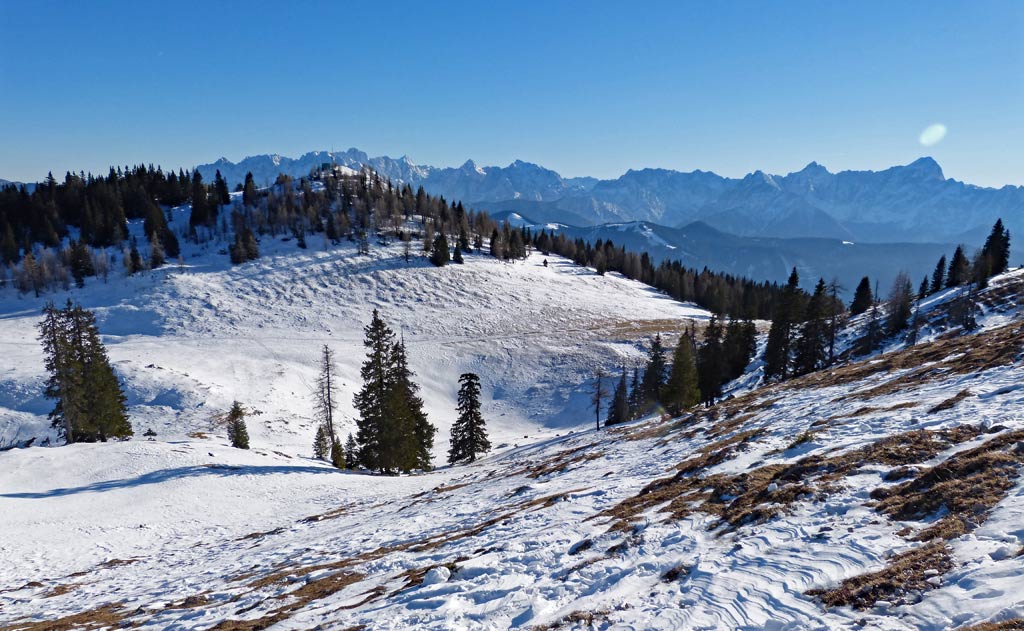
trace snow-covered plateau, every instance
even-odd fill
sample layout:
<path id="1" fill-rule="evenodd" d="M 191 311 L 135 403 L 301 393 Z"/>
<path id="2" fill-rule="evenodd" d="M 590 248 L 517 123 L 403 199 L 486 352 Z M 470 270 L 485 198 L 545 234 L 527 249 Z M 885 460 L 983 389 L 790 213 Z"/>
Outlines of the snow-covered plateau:
<path id="1" fill-rule="evenodd" d="M 173 265 L 130 279 L 93 280 L 68 295 L 95 312 L 115 368 L 125 385 L 136 435 L 131 441 L 0 452 L 0 629 L 144 628 L 149 629 L 877 629 L 1018 628 L 1024 613 L 1024 373 L 1021 271 L 992 279 L 979 331 L 966 335 L 928 329 L 919 344 L 775 385 L 736 389 L 732 398 L 678 418 L 654 417 L 595 431 L 588 403 L 592 370 L 636 363 L 649 335 L 676 331 L 710 315 L 636 283 L 536 254 L 512 264 L 473 254 L 465 264 L 434 268 L 417 256 L 407 264 L 398 245 L 376 247 L 362 257 L 350 246 L 296 250 L 293 244 L 267 238 L 259 260 L 232 268 L 222 254 L 192 252 L 183 268 Z M 443 462 L 459 373 L 478 372 L 494 452 L 472 464 L 395 477 L 344 472 L 312 459 L 311 389 L 322 344 L 337 353 L 345 434 L 353 427 L 351 401 L 363 357 L 362 330 L 375 307 L 404 336 L 429 417 L 439 428 L 434 461 Z M 42 356 L 34 330 L 44 300 L 4 294 L 0 319 L 0 432 L 25 437 L 47 435 Z M 250 419 L 251 451 L 232 449 L 210 418 L 237 399 L 261 412 Z M 937 314 L 951 291 L 927 305 Z"/>

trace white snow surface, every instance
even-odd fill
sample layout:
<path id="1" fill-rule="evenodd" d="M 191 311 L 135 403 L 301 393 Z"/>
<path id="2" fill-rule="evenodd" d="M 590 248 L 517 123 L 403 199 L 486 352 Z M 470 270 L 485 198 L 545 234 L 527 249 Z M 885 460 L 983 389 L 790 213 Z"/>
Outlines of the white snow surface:
<path id="1" fill-rule="evenodd" d="M 868 506 L 870 490 L 884 485 L 886 466 L 858 468 L 832 495 L 800 500 L 772 519 L 726 532 L 700 512 L 680 520 L 667 519 L 660 506 L 647 511 L 623 533 L 598 514 L 633 496 L 713 441 L 713 421 L 645 419 L 616 429 L 591 430 L 583 378 L 599 357 L 610 365 L 637 352 L 626 329 L 608 326 L 622 318 L 670 319 L 702 314 L 618 277 L 602 277 L 559 260 L 545 269 L 536 257 L 513 266 L 471 256 L 466 266 L 406 268 L 393 251 L 381 249 L 366 259 L 343 249 L 272 255 L 238 268 L 208 264 L 73 294 L 98 312 L 112 358 L 131 391 L 133 413 L 158 430 L 157 440 L 8 450 L 0 455 L 0 624 L 51 620 L 109 605 L 130 623 L 145 629 L 208 629 L 226 621 L 257 621 L 273 629 L 530 629 L 538 625 L 583 629 L 941 629 L 1023 616 L 1024 483 L 1019 479 L 981 527 L 953 541 L 954 567 L 911 603 L 860 611 L 826 608 L 804 592 L 884 567 L 887 557 L 920 545 L 895 534 L 909 523 L 891 521 Z M 383 477 L 335 470 L 305 456 L 311 437 L 307 393 L 320 343 L 334 346 L 350 394 L 362 356 L 361 329 L 374 305 L 404 330 L 431 416 L 445 437 L 457 373 L 472 368 L 485 377 L 486 413 L 495 443 L 520 440 L 476 462 L 411 476 Z M 761 434 L 703 473 L 737 473 L 810 455 L 840 453 L 900 432 L 974 424 L 1024 429 L 1024 366 L 1019 353 L 1013 363 L 966 375 L 952 373 L 860 401 L 849 397 L 903 373 L 877 373 L 849 383 L 755 391 L 748 418 L 731 432 L 761 429 Z M 30 397 L 42 380 L 39 352 L 31 340 L 38 304 L 11 300 L 0 325 L 4 345 L 3 414 L 40 424 L 45 404 Z M 233 398 L 244 399 L 264 413 L 250 420 L 253 450 L 230 449 L 220 432 L 203 439 L 188 437 Z M 925 412 L 965 388 L 974 394 L 946 411 Z M 794 440 L 820 419 L 833 419 L 810 440 L 794 447 Z M 929 465 L 992 437 L 984 435 L 940 454 Z M 1020 318 L 1016 311 L 982 321 L 989 329 Z M 672 568 L 684 568 L 675 580 L 662 579 Z"/>

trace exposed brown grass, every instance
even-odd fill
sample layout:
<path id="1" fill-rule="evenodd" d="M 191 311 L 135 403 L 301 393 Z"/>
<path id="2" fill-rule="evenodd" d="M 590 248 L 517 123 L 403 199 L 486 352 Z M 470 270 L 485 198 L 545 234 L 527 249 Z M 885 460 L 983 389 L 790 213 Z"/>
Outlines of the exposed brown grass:
<path id="1" fill-rule="evenodd" d="M 928 414 L 932 414 L 950 409 L 956 405 L 961 401 L 973 395 L 971 391 L 965 388 L 955 395 L 941 402 L 928 410 Z"/>
<path id="2" fill-rule="evenodd" d="M 811 589 L 805 594 L 818 597 L 828 607 L 843 606 L 850 606 L 857 609 L 869 608 L 879 601 L 899 602 L 906 593 L 913 591 L 923 591 L 935 587 L 927 581 L 930 573 L 926 570 L 933 570 L 940 575 L 952 570 L 951 550 L 943 543 L 931 543 L 893 557 L 885 568 L 878 571 L 845 579 L 836 589 Z"/>
<path id="3" fill-rule="evenodd" d="M 948 515 L 920 533 L 914 537 L 924 541 L 935 537 L 952 538 L 968 532 L 984 522 L 990 509 L 1000 502 L 1014 485 L 1024 461 L 1024 450 L 1018 446 L 1024 439 L 1024 430 L 1004 433 L 974 448 L 955 454 L 942 463 L 922 471 L 912 479 L 893 487 L 876 489 L 871 496 L 878 501 L 875 509 L 891 518 L 903 521 L 920 521 L 931 517 L 943 510 Z"/>
<path id="4" fill-rule="evenodd" d="M 574 625 L 582 624 L 589 627 L 596 623 L 606 619 L 610 612 L 606 610 L 600 610 L 596 611 L 575 611 L 557 620 L 552 622 L 531 627 L 531 631 L 550 631 Z"/>
<path id="5" fill-rule="evenodd" d="M 113 603 L 75 614 L 47 621 L 16 621 L 8 625 L 0 627 L 0 631 L 59 631 L 86 630 L 119 627 L 125 619 L 121 603 Z"/>
<path id="6" fill-rule="evenodd" d="M 1024 619 L 1018 618 L 999 622 L 995 622 L 983 623 L 966 627 L 961 627 L 956 631 L 1024 631 Z"/>

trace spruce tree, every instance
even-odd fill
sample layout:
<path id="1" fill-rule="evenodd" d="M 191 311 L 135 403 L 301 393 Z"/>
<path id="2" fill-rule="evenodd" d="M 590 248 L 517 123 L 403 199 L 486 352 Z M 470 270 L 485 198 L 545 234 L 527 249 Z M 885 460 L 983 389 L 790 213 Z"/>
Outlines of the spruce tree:
<path id="1" fill-rule="evenodd" d="M 613 425 L 624 422 L 630 419 L 629 393 L 628 391 L 626 370 L 623 366 L 620 378 L 614 391 L 611 403 L 610 403 L 608 416 L 606 420 L 606 425 Z"/>
<path id="2" fill-rule="evenodd" d="M 335 437 L 331 443 L 330 452 L 330 459 L 333 465 L 334 466 L 339 469 L 346 469 L 346 462 L 344 449 L 339 439 Z"/>
<path id="3" fill-rule="evenodd" d="M 699 379 L 695 356 L 693 339 L 685 332 L 680 338 L 673 354 L 671 370 L 664 391 L 664 404 L 668 412 L 674 416 L 678 416 L 685 410 L 698 404 L 701 400 L 701 393 L 699 387 Z M 625 374 L 624 371 L 619 386 L 624 392 L 625 388 Z M 612 407 L 616 406 L 613 399 Z M 618 388 L 615 396 L 619 395 Z"/>
<path id="4" fill-rule="evenodd" d="M 457 400 L 458 417 L 452 427 L 448 459 L 449 465 L 464 461 L 473 462 L 479 454 L 489 451 L 491 447 L 487 434 L 484 420 L 480 410 L 480 384 L 479 377 L 473 373 L 465 373 L 459 377 L 460 387 Z"/>
<path id="5" fill-rule="evenodd" d="M 717 317 L 713 316 L 704 332 L 704 338 L 697 353 L 697 368 L 701 401 L 708 406 L 712 405 L 717 398 L 721 396 L 725 367 L 722 345 L 722 330 Z"/>
<path id="6" fill-rule="evenodd" d="M 434 265 L 440 267 L 449 263 L 450 259 L 450 254 L 447 240 L 443 232 L 438 233 L 433 242 L 430 260 Z"/>
<path id="7" fill-rule="evenodd" d="M 233 403 L 226 417 L 228 438 L 232 446 L 241 449 L 249 449 L 249 438 L 245 421 L 246 411 L 236 399 Z"/>
<path id="8" fill-rule="evenodd" d="M 628 399 L 628 404 L 629 410 L 628 419 L 634 419 L 640 416 L 643 399 L 643 392 L 641 387 L 638 367 L 634 367 L 632 378 L 630 385 Z"/>
<path id="9" fill-rule="evenodd" d="M 827 358 L 828 333 L 827 320 L 829 313 L 828 295 L 826 293 L 826 286 L 823 279 L 819 279 L 814 292 L 807 305 L 804 316 L 804 322 L 801 327 L 799 337 L 795 344 L 794 373 L 800 375 L 812 372 L 823 366 Z"/>
<path id="10" fill-rule="evenodd" d="M 358 446 L 352 433 L 349 434 L 344 447 L 344 451 L 346 466 L 349 469 L 353 469 L 356 467 L 358 459 Z"/>
<path id="11" fill-rule="evenodd" d="M 322 423 L 318 423 L 313 443 L 313 457 L 319 460 L 324 460 L 328 459 L 329 454 L 331 447 L 331 443 L 326 426 Z"/>
<path id="12" fill-rule="evenodd" d="M 387 434 L 394 436 L 394 441 L 384 447 L 384 462 L 393 462 L 396 469 L 406 473 L 414 469 L 428 471 L 432 468 L 431 455 L 436 429 L 427 419 L 422 400 L 418 395 L 419 386 L 413 382 L 413 373 L 408 365 L 404 342 L 394 343 L 392 350 L 392 369 L 388 399 L 391 416 L 389 420 Z"/>
<path id="13" fill-rule="evenodd" d="M 385 471 L 382 458 L 383 444 L 388 438 L 383 432 L 386 419 L 391 349 L 394 343 L 394 334 L 375 309 L 371 321 L 364 329 L 364 345 L 367 350 L 367 357 L 361 368 L 362 387 L 354 398 L 354 406 L 359 413 L 356 438 L 359 448 L 358 459 L 361 465 L 367 469 Z"/>
<path id="14" fill-rule="evenodd" d="M 970 278 L 971 266 L 965 254 L 962 246 L 958 246 L 950 262 L 946 276 L 946 288 L 956 287 L 966 283 Z"/>
<path id="15" fill-rule="evenodd" d="M 997 275 L 1007 271 L 1009 263 L 1010 241 L 1009 231 L 1004 228 L 1002 220 L 997 219 L 982 249 L 982 256 L 988 261 L 988 276 Z"/>
<path id="16" fill-rule="evenodd" d="M 728 324 L 723 342 L 723 351 L 725 358 L 725 380 L 728 381 L 740 377 L 745 371 L 756 351 L 756 328 L 752 320 L 740 320 L 733 317 Z"/>
<path id="17" fill-rule="evenodd" d="M 648 354 L 648 358 L 640 385 L 640 393 L 638 398 L 639 410 L 640 415 L 647 414 L 657 406 L 661 398 L 661 390 L 665 382 L 667 370 L 664 347 L 659 332 L 652 341 Z"/>
<path id="18" fill-rule="evenodd" d="M 784 380 L 790 375 L 791 369 L 793 338 L 794 329 L 802 309 L 802 298 L 797 271 L 794 267 L 781 297 L 776 307 L 768 337 L 765 353 L 765 377 L 769 379 L 776 379 Z"/>
<path id="19" fill-rule="evenodd" d="M 945 282 L 946 264 L 946 258 L 943 254 L 938 261 L 932 274 L 930 288 L 929 287 L 930 294 L 934 294 L 942 290 Z"/>
<path id="20" fill-rule="evenodd" d="M 855 316 L 864 313 L 871 307 L 874 302 L 874 297 L 872 293 L 869 277 L 865 276 L 861 280 L 856 288 L 854 298 L 850 305 L 850 312 L 851 316 Z"/>
<path id="21" fill-rule="evenodd" d="M 94 314 L 69 301 L 66 308 L 57 310 L 51 302 L 43 309 L 44 317 L 38 326 L 45 357 L 44 364 L 50 375 L 46 383 L 45 395 L 56 400 L 55 405 L 49 416 L 53 426 L 67 443 L 105 441 L 111 438 L 125 438 L 134 434 L 127 416 L 126 398 L 111 366 L 97 329 Z"/>

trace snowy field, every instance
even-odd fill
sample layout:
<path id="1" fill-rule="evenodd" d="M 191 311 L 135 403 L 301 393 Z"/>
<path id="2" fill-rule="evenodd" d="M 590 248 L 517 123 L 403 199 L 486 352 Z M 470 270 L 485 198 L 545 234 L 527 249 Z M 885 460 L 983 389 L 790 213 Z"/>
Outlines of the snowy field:
<path id="1" fill-rule="evenodd" d="M 357 255 L 354 245 L 299 251 L 292 242 L 264 238 L 261 259 L 233 268 L 220 253 L 191 253 L 184 269 L 173 264 L 136 278 L 89 279 L 85 288 L 37 299 L 4 292 L 0 302 L 0 439 L 44 437 L 52 402 L 41 397 L 45 376 L 35 327 L 47 298 L 60 304 L 69 297 L 94 311 L 113 363 L 126 388 L 136 435 L 152 428 L 161 440 L 187 438 L 191 433 L 212 431 L 211 417 L 227 409 L 234 398 L 261 413 L 248 421 L 254 445 L 294 455 L 309 455 L 314 431 L 311 393 L 321 347 L 326 344 L 335 351 L 339 378 L 340 437 L 354 430 L 352 397 L 360 385 L 363 331 L 375 307 L 406 342 L 429 418 L 439 429 L 435 452 L 439 460 L 445 456 L 460 373 L 477 372 L 482 379 L 484 408 L 495 445 L 534 440 L 588 425 L 586 410 L 593 370 L 640 362 L 642 343 L 658 331 L 680 330 L 692 319 L 707 319 L 707 311 L 677 302 L 639 283 L 612 274 L 601 276 L 558 257 L 534 254 L 524 261 L 505 264 L 485 255 L 466 255 L 466 264 L 435 268 L 417 253 L 407 264 L 399 244 L 372 248 L 370 255 Z"/>
<path id="2" fill-rule="evenodd" d="M 949 510 L 906 521 L 879 512 L 870 492 L 898 486 L 894 471 L 913 476 L 1024 429 L 1021 310 L 1011 300 L 986 313 L 978 336 L 948 340 L 930 332 L 928 344 L 740 396 L 708 412 L 673 420 L 651 418 L 597 433 L 586 406 L 588 374 L 598 362 L 606 367 L 639 357 L 635 340 L 700 312 L 630 282 L 535 256 L 513 265 L 473 256 L 465 266 L 407 268 L 394 248 L 358 258 L 351 250 L 275 252 L 233 269 L 211 256 L 182 271 L 171 269 L 115 286 L 96 283 L 73 295 L 97 311 L 113 360 L 129 389 L 137 431 L 152 425 L 158 440 L 0 452 L 0 628 L 277 629 L 921 629 L 932 631 L 1024 616 L 1024 485 L 1015 474 L 996 504 L 974 507 L 967 533 L 949 538 L 950 568 L 923 571 L 921 587 L 863 609 L 824 606 L 806 591 L 881 570 L 900 554 L 923 547 L 912 535 L 938 523 Z M 476 463 L 413 476 L 383 477 L 341 472 L 309 459 L 309 394 L 318 346 L 328 342 L 338 353 L 347 407 L 362 357 L 361 328 L 376 306 L 404 333 L 444 452 L 456 377 L 466 369 L 481 373 L 493 442 L 510 444 Z M 43 429 L 48 402 L 38 398 L 42 360 L 32 339 L 38 301 L 10 298 L 0 328 L 4 356 L 2 413 Z M 783 477 L 759 490 L 759 477 L 809 458 L 840 458 L 916 429 L 935 433 L 967 425 L 978 428 L 962 441 L 895 462 L 863 458 L 828 485 L 811 473 L 791 481 Z M 250 421 L 251 452 L 229 449 L 222 434 L 194 437 L 235 397 L 263 411 Z M 718 521 L 747 501 L 755 516 L 730 526 Z M 992 292 L 1020 279 L 1019 271 L 993 283 Z M 727 479 L 728 493 L 699 495 Z"/>

